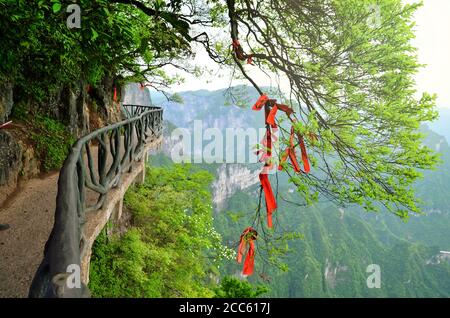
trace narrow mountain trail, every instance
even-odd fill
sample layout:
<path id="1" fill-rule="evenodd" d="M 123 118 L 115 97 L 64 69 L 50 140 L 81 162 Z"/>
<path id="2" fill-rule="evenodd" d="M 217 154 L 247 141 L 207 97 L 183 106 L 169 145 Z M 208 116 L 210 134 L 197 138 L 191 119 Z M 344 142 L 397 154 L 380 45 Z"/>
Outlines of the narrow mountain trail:
<path id="1" fill-rule="evenodd" d="M 0 231 L 0 297 L 27 297 L 29 287 L 37 268 L 42 260 L 44 247 L 53 226 L 56 201 L 57 187 L 59 172 L 54 172 L 44 176 L 26 181 L 22 184 L 0 209 L 0 223 L 10 224 L 9 230 Z"/>

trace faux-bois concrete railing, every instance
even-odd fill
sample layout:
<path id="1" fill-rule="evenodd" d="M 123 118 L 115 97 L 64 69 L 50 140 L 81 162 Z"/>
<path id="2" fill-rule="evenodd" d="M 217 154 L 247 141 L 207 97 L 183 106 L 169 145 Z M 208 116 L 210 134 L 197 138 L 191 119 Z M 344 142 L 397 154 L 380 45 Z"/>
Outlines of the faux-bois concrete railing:
<path id="1" fill-rule="evenodd" d="M 111 217 L 120 218 L 123 196 L 128 186 L 137 180 L 142 182 L 145 175 L 145 163 L 149 149 L 160 146 L 162 139 L 163 111 L 160 107 L 133 105 L 122 105 L 128 119 L 99 129 L 77 140 L 65 161 L 59 176 L 54 225 L 44 250 L 44 258 L 39 267 L 32 282 L 29 293 L 29 297 L 90 297 L 87 285 L 89 277 L 89 266 L 92 243 Z M 81 285 L 76 285 L 76 280 L 69 282 L 73 274 L 77 274 L 77 267 L 81 275 Z"/>

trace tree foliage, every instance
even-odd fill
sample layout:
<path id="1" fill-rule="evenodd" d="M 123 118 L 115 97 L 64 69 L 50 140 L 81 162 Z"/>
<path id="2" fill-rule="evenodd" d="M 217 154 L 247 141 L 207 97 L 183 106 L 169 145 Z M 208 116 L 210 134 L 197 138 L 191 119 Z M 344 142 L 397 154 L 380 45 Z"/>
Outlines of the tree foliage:
<path id="1" fill-rule="evenodd" d="M 215 294 L 216 292 L 215 298 L 256 298 L 262 295 L 268 291 L 267 287 L 263 286 L 257 286 L 255 287 L 246 281 L 243 281 L 231 276 L 225 276 L 222 280 L 220 286 L 215 289 Z"/>
<path id="2" fill-rule="evenodd" d="M 80 82 L 96 85 L 105 77 L 117 78 L 118 81 L 154 81 L 155 87 L 166 86 L 173 81 L 160 70 L 161 65 L 169 65 L 174 57 L 181 58 L 189 54 L 190 50 L 185 40 L 169 30 L 162 20 L 147 16 L 144 12 L 126 4 L 119 4 L 104 0 L 91 1 L 86 0 L 76 1 L 81 9 L 81 28 L 69 29 L 65 23 L 69 15 L 65 9 L 72 1 L 52 1 L 48 0 L 32 1 L 0 0 L 0 27 L 2 31 L 0 42 L 0 80 L 14 83 L 16 91 L 23 97 L 28 97 L 39 102 L 48 102 L 49 93 L 53 92 L 65 85 L 73 88 Z M 61 5 L 55 8 L 55 2 Z"/>
<path id="3" fill-rule="evenodd" d="M 33 123 L 34 130 L 31 133 L 31 139 L 35 144 L 36 151 L 42 165 L 41 170 L 46 172 L 51 170 L 55 170 L 60 168 L 69 153 L 69 150 L 75 141 L 73 137 L 67 130 L 65 126 L 58 122 L 50 118 L 39 115 L 36 118 L 30 119 Z"/>
<path id="4" fill-rule="evenodd" d="M 234 38 L 240 35 L 259 67 L 287 80 L 290 85 L 290 94 L 286 102 L 296 106 L 298 123 L 293 127 L 307 138 L 309 148 L 315 168 L 311 175 L 289 173 L 292 181 L 308 202 L 317 198 L 317 192 L 340 203 L 357 203 L 370 210 L 377 210 L 380 203 L 402 218 L 406 218 L 409 212 L 419 212 L 418 202 L 411 188 L 412 183 L 420 176 L 419 169 L 426 169 L 437 164 L 437 156 L 428 148 L 422 146 L 422 136 L 418 130 L 422 122 L 436 118 L 437 114 L 434 108 L 434 97 L 426 94 L 417 100 L 413 77 L 419 67 L 415 50 L 409 41 L 414 37 L 412 16 L 418 5 L 402 5 L 401 1 L 392 0 L 376 1 L 343 0 L 339 1 L 283 1 L 275 0 L 259 2 L 228 0 L 227 4 Z M 370 10 L 374 6 L 379 10 L 375 13 Z M 247 77 L 246 70 L 240 67 Z"/>

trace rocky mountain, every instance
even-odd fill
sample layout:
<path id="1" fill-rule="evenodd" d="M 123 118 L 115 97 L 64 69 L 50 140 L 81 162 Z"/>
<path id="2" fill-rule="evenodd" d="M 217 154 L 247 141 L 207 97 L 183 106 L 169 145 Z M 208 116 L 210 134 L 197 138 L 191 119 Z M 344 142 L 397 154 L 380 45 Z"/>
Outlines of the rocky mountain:
<path id="1" fill-rule="evenodd" d="M 149 90 L 145 87 L 141 87 L 139 83 L 131 83 L 126 85 L 122 91 L 124 92 L 121 103 L 131 105 L 151 105 L 153 104 L 151 95 Z"/>
<path id="2" fill-rule="evenodd" d="M 263 282 L 269 285 L 271 296 L 276 297 L 450 297 L 450 260 L 446 251 L 450 251 L 450 216 L 447 206 L 436 206 L 440 213 L 425 209 L 426 215 L 412 217 L 406 224 L 388 212 L 368 213 L 355 206 L 341 208 L 329 203 L 320 203 L 310 207 L 304 207 L 289 203 L 299 201 L 297 193 L 291 190 L 289 185 L 282 178 L 278 184 L 278 191 L 285 199 L 278 201 L 279 207 L 274 216 L 274 221 L 284 232 L 300 232 L 304 238 L 289 243 L 289 252 L 285 255 L 279 255 L 277 260 L 287 265 L 288 270 L 284 272 L 267 265 L 263 257 L 258 259 L 256 272 L 260 275 L 249 278 L 254 282 Z M 234 242 L 239 235 L 240 229 L 253 221 L 253 212 L 256 208 L 256 185 L 243 192 L 236 192 L 227 202 L 227 213 L 219 213 L 216 218 L 216 225 L 226 240 Z M 373 264 L 379 266 L 381 273 L 381 288 L 369 288 L 366 283 L 369 276 L 368 268 Z M 240 266 L 231 262 L 226 262 L 223 266 L 223 273 L 239 274 Z M 419 191 L 420 196 L 424 197 L 424 192 Z M 423 181 L 433 183 L 432 179 Z"/>
<path id="3" fill-rule="evenodd" d="M 172 150 L 179 141 L 170 135 L 175 128 L 185 128 L 193 134 L 194 121 L 199 121 L 204 129 L 211 128 L 216 128 L 223 132 L 224 137 L 227 129 L 237 129 L 258 128 L 263 120 L 262 112 L 257 113 L 248 108 L 240 107 L 230 102 L 233 94 L 239 95 L 240 100 L 255 100 L 257 96 L 257 91 L 246 88 L 246 94 L 242 95 L 242 87 L 238 87 L 229 91 L 224 89 L 212 92 L 204 90 L 180 93 L 183 103 L 168 101 L 163 95 L 159 94 L 154 97 L 153 101 L 156 105 L 160 105 L 164 108 L 165 132 L 165 139 L 163 147 L 165 154 L 170 156 Z M 245 190 L 259 182 L 258 175 L 258 165 L 238 164 L 227 164 L 214 164 L 214 173 L 217 177 L 212 186 L 213 200 L 217 211 L 221 211 L 226 208 L 228 199 L 237 192 Z M 196 149 L 192 149 L 192 153 L 196 153 Z M 224 152 L 228 151 L 225 147 Z"/>
<path id="4" fill-rule="evenodd" d="M 206 90 L 192 91 L 184 92 L 179 94 L 182 100 L 182 103 L 169 101 L 162 94 L 156 94 L 153 98 L 154 105 L 161 105 L 164 109 L 164 119 L 173 123 L 176 127 L 185 128 L 189 128 L 193 124 L 194 120 L 201 120 L 204 127 L 224 129 L 229 128 L 236 128 L 259 127 L 263 116 L 262 112 L 258 113 L 254 112 L 248 107 L 240 107 L 234 103 L 235 99 L 241 103 L 248 101 L 249 104 L 257 99 L 257 91 L 248 87 L 244 94 L 241 87 L 236 87 L 230 90 L 224 89 L 211 92 Z"/>
<path id="5" fill-rule="evenodd" d="M 227 202 L 237 191 L 244 191 L 259 183 L 259 170 L 251 170 L 244 165 L 234 164 L 227 165 L 222 163 L 216 171 L 216 178 L 212 186 L 213 201 L 217 211 L 223 211 L 227 206 Z"/>

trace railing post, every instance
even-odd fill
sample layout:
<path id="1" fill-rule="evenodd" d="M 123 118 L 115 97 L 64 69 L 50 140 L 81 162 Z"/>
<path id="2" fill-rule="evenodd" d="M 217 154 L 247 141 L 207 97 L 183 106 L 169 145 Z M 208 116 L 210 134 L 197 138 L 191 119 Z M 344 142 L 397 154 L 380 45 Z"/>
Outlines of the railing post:
<path id="1" fill-rule="evenodd" d="M 118 223 L 122 215 L 123 209 L 123 196 L 117 203 L 115 207 L 114 206 L 113 219 L 114 223 Z"/>
<path id="2" fill-rule="evenodd" d="M 138 184 L 144 184 L 145 180 L 146 169 L 146 165 L 148 156 L 148 152 L 144 152 L 142 156 L 142 158 L 140 164 L 141 168 L 140 166 L 141 171 L 137 176 L 135 180 L 135 183 Z"/>

